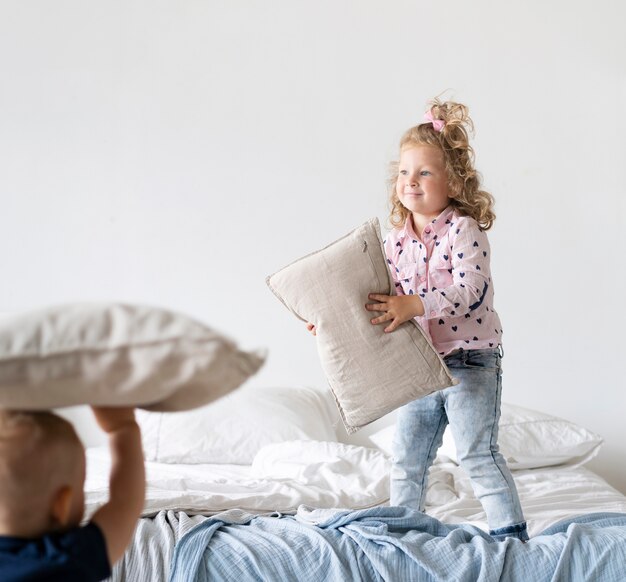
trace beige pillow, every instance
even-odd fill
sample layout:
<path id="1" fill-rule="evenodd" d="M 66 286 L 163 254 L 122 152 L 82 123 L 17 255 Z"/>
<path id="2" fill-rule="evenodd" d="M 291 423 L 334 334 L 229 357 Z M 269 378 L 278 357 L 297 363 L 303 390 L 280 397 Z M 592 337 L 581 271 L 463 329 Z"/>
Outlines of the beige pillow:
<path id="1" fill-rule="evenodd" d="M 395 294 L 395 288 L 388 270 L 380 236 L 378 219 L 373 219 L 332 244 L 298 260 L 267 278 L 267 284 L 277 297 L 302 321 L 313 323 L 317 329 L 317 344 L 321 362 L 348 433 L 352 433 L 404 404 L 456 383 L 417 323 L 412 320 L 402 325 L 392 333 L 385 334 L 382 327 L 370 324 L 372 314 L 365 309 L 369 293 Z"/>
<path id="2" fill-rule="evenodd" d="M 164 309 L 120 304 L 76 304 L 49 308 L 0 319 L 0 407 L 10 409 L 45 409 L 83 404 L 140 406 L 151 410 L 176 411 L 194 408 L 210 402 L 236 388 L 260 368 L 264 360 L 263 356 L 239 350 L 233 342 L 196 320 Z"/>

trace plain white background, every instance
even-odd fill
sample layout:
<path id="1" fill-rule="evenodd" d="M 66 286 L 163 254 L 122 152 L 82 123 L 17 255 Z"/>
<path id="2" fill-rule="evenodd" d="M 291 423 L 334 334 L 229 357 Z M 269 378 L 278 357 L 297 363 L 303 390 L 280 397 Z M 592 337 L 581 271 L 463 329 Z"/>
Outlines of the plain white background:
<path id="1" fill-rule="evenodd" d="M 0 6 L 0 235 L 3 280 L 0 290 L 0 311 L 9 312 L 48 304 L 84 300 L 118 300 L 167 306 L 197 316 L 249 348 L 268 347 L 271 355 L 263 372 L 252 381 L 259 384 L 326 386 L 311 335 L 266 289 L 265 277 L 296 258 L 334 240 L 374 215 L 387 222 L 386 172 L 402 131 L 420 121 L 428 99 L 441 92 L 468 104 L 476 124 L 475 148 L 485 187 L 496 195 L 498 220 L 490 233 L 497 306 L 505 328 L 504 400 L 570 419 L 602 435 L 607 443 L 591 467 L 626 493 L 626 384 L 624 380 L 626 187 L 623 172 L 626 149 L 626 43 L 623 31 L 626 9 L 619 0 L 506 2 L 450 0 L 444 3 L 321 0 L 317 2 L 230 0 L 164 2 L 152 0 L 1 1 Z"/>

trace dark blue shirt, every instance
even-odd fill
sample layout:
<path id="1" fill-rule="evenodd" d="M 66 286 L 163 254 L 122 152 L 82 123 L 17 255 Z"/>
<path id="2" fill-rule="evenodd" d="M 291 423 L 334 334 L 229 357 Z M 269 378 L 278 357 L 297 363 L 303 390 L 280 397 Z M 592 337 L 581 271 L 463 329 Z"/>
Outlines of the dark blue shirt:
<path id="1" fill-rule="evenodd" d="M 0 535 L 0 582 L 6 582 L 93 582 L 98 582 L 110 576 L 111 570 L 107 555 L 105 539 L 99 527 L 92 522 L 84 527 L 74 528 L 68 531 L 48 534 L 36 539 L 30 539 Z"/>

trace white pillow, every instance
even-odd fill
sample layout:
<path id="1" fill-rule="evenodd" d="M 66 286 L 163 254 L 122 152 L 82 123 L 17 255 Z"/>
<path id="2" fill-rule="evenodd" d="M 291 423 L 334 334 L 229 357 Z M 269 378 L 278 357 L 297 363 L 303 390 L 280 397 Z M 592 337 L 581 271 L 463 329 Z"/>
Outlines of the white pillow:
<path id="1" fill-rule="evenodd" d="M 178 313 L 151 307 L 117 304 L 74 304 L 49 308 L 1 318 L 0 323 L 0 407 L 11 409 L 47 409 L 81 404 L 141 406 L 157 410 L 184 410 L 206 404 L 236 388 L 260 368 L 265 359 L 259 355 L 242 351 L 231 341 L 200 322 Z"/>
<path id="2" fill-rule="evenodd" d="M 368 436 L 369 441 L 378 449 L 391 458 L 393 455 L 393 441 L 396 427 L 395 423 L 382 428 Z"/>
<path id="3" fill-rule="evenodd" d="M 506 403 L 502 403 L 499 427 L 499 448 L 511 470 L 530 469 L 557 465 L 578 466 L 585 464 L 597 455 L 603 442 L 600 436 L 572 422 L 540 412 Z M 373 444 L 388 455 L 392 456 L 392 446 L 395 424 L 382 429 L 369 437 Z M 437 454 L 458 463 L 455 444 L 449 426 L 444 433 L 443 442 Z"/>
<path id="4" fill-rule="evenodd" d="M 301 320 L 313 323 L 317 329 L 317 345 L 321 363 L 334 396 L 348 435 L 406 403 L 456 383 L 419 325 L 413 320 L 404 323 L 392 333 L 384 333 L 383 327 L 370 324 L 374 313 L 365 309 L 369 293 L 395 294 L 395 287 L 388 269 L 380 237 L 378 219 L 373 219 L 328 246 L 298 260 L 267 278 L 267 284 L 275 295 Z"/>
<path id="5" fill-rule="evenodd" d="M 372 448 L 336 442 L 300 441 L 288 441 L 265 446 L 259 450 L 252 463 L 251 472 L 252 476 L 261 479 L 295 480 L 304 485 L 311 486 L 331 487 L 335 491 L 353 491 L 357 489 L 361 493 L 365 493 L 377 486 L 381 478 L 387 481 L 390 468 L 389 460 L 379 451 Z"/>
<path id="6" fill-rule="evenodd" d="M 333 408 L 328 395 L 312 388 L 250 387 L 241 389 L 208 406 L 190 412 L 157 414 L 139 411 L 137 417 L 142 430 L 146 459 L 157 462 L 194 464 L 200 463 L 251 464 L 257 452 L 265 445 L 293 440 L 336 441 L 331 412 Z"/>

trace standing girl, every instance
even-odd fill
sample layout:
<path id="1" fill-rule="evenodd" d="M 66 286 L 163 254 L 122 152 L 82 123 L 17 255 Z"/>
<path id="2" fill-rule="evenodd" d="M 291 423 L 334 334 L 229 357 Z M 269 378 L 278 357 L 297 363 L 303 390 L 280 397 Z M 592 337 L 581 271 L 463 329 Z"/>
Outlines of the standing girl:
<path id="1" fill-rule="evenodd" d="M 497 539 L 512 537 L 528 540 L 527 530 L 515 484 L 497 443 L 501 388 L 501 324 L 493 305 L 494 292 L 490 269 L 490 250 L 486 233 L 495 219 L 492 195 L 480 189 L 480 178 L 474 167 L 472 150 L 467 133 L 473 126 L 466 107 L 458 103 L 434 100 L 422 123 L 409 129 L 400 140 L 400 161 L 392 165 L 391 223 L 395 227 L 385 239 L 385 250 L 397 291 L 395 296 L 372 294 L 368 297 L 378 303 L 365 305 L 368 310 L 383 313 L 371 320 L 373 324 L 386 324 L 385 332 L 391 332 L 404 322 L 415 317 L 460 384 L 409 403 L 399 410 L 394 445 L 394 458 L 391 477 L 391 504 L 424 510 L 428 471 L 441 444 L 445 426 L 450 423 L 460 464 L 469 474 L 474 491 L 486 511 L 491 535 Z"/>

